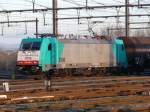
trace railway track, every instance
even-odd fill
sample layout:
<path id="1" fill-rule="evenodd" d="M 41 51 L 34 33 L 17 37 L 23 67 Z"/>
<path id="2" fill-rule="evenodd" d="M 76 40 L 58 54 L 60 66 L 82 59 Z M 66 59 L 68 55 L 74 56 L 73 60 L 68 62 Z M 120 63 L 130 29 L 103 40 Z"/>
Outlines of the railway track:
<path id="1" fill-rule="evenodd" d="M 55 101 L 51 101 L 41 102 L 35 103 L 37 102 L 32 103 L 14 104 L 4 105 L 0 105 L 0 108 L 4 110 L 7 108 L 7 110 L 22 110 L 26 111 L 32 109 L 38 108 L 41 111 L 45 110 L 47 107 L 47 110 L 54 110 L 57 106 L 58 110 L 60 109 L 65 110 L 66 108 L 66 107 L 71 106 L 71 108 L 77 108 L 77 109 L 81 108 L 81 104 L 82 105 L 82 109 L 86 109 L 91 108 L 91 110 L 96 110 L 102 112 L 100 111 L 110 112 L 117 108 L 119 111 L 119 109 L 126 110 L 148 110 L 145 112 L 148 112 L 150 106 L 149 102 L 145 102 L 144 101 L 144 97 L 142 100 L 141 97 L 142 96 L 127 96 L 129 97 L 123 96 L 116 96 L 114 97 L 101 97 L 95 98 L 81 99 L 71 100 Z M 135 99 L 136 97 L 136 100 L 132 101 L 132 99 Z M 108 103 L 102 103 L 100 102 L 105 102 L 104 101 Z M 117 101 L 118 98 L 121 101 Z M 141 103 L 142 101 L 144 102 L 143 104 Z M 62 103 L 63 105 L 64 107 L 62 107 Z M 128 111 L 126 112 L 130 112 L 132 111 Z M 116 100 L 116 102 L 113 101 Z M 126 102 L 123 101 L 126 100 Z M 99 102 L 99 106 L 98 104 Z M 75 112 L 77 112 L 76 110 Z M 140 102 L 139 101 L 140 99 Z M 81 112 L 81 109 L 80 110 Z"/>
<path id="2" fill-rule="evenodd" d="M 0 71 L 0 79 L 3 80 L 3 79 L 7 80 L 11 80 L 12 79 L 12 75 L 14 75 L 14 71 L 8 72 L 10 71 Z M 17 79 L 27 79 L 27 77 L 25 75 L 21 74 L 16 74 L 15 77 Z"/>
<path id="3" fill-rule="evenodd" d="M 119 81 L 117 82 L 122 81 L 132 81 L 136 80 L 134 81 L 139 80 L 150 80 L 150 77 L 148 76 L 140 76 L 142 77 L 136 76 L 130 76 L 132 77 L 123 76 L 117 77 L 119 76 L 112 76 L 108 77 L 75 77 L 71 78 L 73 77 L 65 78 L 60 77 L 58 78 L 53 78 L 52 80 L 57 83 L 70 83 L 68 84 L 72 83 L 89 82 L 93 81 L 94 82 L 98 81 L 103 83 L 104 82 L 112 82 Z M 0 79 L 0 84 L 2 84 L 4 82 L 9 82 L 11 84 L 16 85 L 20 84 L 33 83 L 31 84 L 36 83 L 40 83 L 44 81 L 42 80 L 8 80 L 2 79 L 1 81 Z"/>
<path id="4" fill-rule="evenodd" d="M 0 94 L 4 94 L 8 95 L 8 99 L 3 101 L 0 101 L 0 109 L 7 110 L 19 110 L 23 111 L 30 110 L 37 112 L 38 109 L 40 108 L 44 109 L 40 111 L 54 109 L 63 110 L 70 107 L 70 108 L 81 109 L 93 109 L 105 110 L 105 112 L 109 111 L 107 112 L 113 111 L 113 109 L 129 109 L 127 108 L 141 112 L 145 112 L 149 109 L 150 105 L 150 77 L 146 76 L 144 77 L 92 77 L 86 78 L 88 77 L 79 78 L 63 79 L 53 79 L 53 91 L 49 92 L 46 92 L 42 80 L 36 80 L 38 81 L 31 80 L 27 81 L 8 81 L 11 85 L 11 91 L 7 93 L 2 92 L 1 90 Z M 49 97 L 50 96 L 54 96 L 54 98 Z M 1 85 L 3 81 L 0 81 Z M 44 96 L 48 96 L 48 97 L 44 97 Z"/>
<path id="5" fill-rule="evenodd" d="M 94 78 L 94 79 L 92 78 L 80 80 L 67 80 L 63 81 L 57 80 L 52 80 L 53 84 L 53 88 L 69 88 L 73 86 L 71 85 L 82 86 L 80 87 L 93 86 L 101 86 L 106 85 L 123 84 L 150 84 L 150 78 L 148 77 L 134 77 L 126 78 L 124 77 L 120 78 L 112 77 L 110 78 L 102 78 L 98 79 Z M 3 88 L 2 83 L 5 82 L 9 82 L 10 87 L 10 91 L 21 91 L 26 90 L 41 89 L 45 89 L 44 85 L 44 81 L 43 80 L 39 80 L 35 81 L 36 80 L 26 81 L 15 81 L 5 80 L 1 80 L 0 83 L 0 92 L 3 92 Z"/>

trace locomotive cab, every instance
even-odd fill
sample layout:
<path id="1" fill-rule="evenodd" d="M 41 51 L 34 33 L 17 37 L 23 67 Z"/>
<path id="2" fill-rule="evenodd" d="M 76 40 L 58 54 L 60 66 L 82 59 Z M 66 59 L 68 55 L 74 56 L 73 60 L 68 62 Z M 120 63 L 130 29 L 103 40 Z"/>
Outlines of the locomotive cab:
<path id="1" fill-rule="evenodd" d="M 53 69 L 57 68 L 57 63 L 58 65 L 61 56 L 62 50 L 63 52 L 63 45 L 60 41 L 55 38 L 44 38 L 42 42 L 41 48 L 40 51 L 40 61 L 39 65 L 42 69 L 42 71 L 48 71 L 49 69 Z"/>
<path id="2" fill-rule="evenodd" d="M 17 68 L 22 70 L 25 71 L 25 70 L 30 71 L 38 71 L 36 70 L 44 71 L 48 71 L 50 69 L 55 69 L 57 64 L 59 63 L 59 61 L 61 54 L 63 50 L 63 44 L 60 42 L 55 38 L 49 37 L 51 38 L 31 38 L 23 39 L 21 43 L 20 48 L 18 52 L 17 59 Z"/>
<path id="3" fill-rule="evenodd" d="M 27 69 L 31 70 L 33 69 L 36 70 L 34 69 L 38 70 L 39 68 L 38 64 L 39 65 L 40 56 L 40 52 L 42 41 L 41 39 L 35 39 L 37 40 L 33 39 L 29 39 L 29 38 L 27 39 L 23 39 L 20 46 L 17 57 L 17 67 L 20 71 L 20 69 L 23 70 L 29 70 Z"/>
<path id="4" fill-rule="evenodd" d="M 127 60 L 126 51 L 123 40 L 119 39 L 115 39 L 113 45 L 113 50 L 115 55 L 116 63 L 117 66 L 123 68 L 127 68 L 128 65 Z"/>

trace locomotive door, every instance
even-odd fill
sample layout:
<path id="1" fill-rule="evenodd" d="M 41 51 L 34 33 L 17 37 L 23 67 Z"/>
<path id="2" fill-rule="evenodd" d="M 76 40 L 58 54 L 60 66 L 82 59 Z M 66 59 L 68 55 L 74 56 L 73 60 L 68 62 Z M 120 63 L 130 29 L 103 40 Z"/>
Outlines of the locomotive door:
<path id="1" fill-rule="evenodd" d="M 120 66 L 125 66 L 123 67 L 127 66 L 127 64 L 126 61 L 127 63 L 126 56 L 125 49 L 123 44 L 117 44 L 117 64 Z"/>
<path id="2" fill-rule="evenodd" d="M 121 51 L 120 53 L 121 49 L 121 47 L 118 43 L 117 46 L 117 50 L 116 48 L 117 54 L 117 58 L 116 56 L 117 61 L 117 65 L 121 66 L 119 65 L 121 65 L 121 61 L 120 56 L 121 58 Z"/>
<path id="3" fill-rule="evenodd" d="M 51 43 L 48 45 L 48 51 L 50 56 L 49 57 L 49 61 L 50 65 L 55 65 L 55 44 Z"/>

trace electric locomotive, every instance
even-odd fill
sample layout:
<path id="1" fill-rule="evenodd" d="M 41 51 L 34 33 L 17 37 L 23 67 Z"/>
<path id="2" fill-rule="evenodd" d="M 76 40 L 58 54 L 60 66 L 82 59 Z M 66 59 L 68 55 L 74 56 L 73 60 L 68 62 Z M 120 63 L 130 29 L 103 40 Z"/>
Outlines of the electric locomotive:
<path id="1" fill-rule="evenodd" d="M 27 38 L 22 40 L 19 51 L 18 50 L 17 61 L 17 67 L 19 70 L 26 71 L 40 71 L 45 72 L 51 70 L 49 69 L 54 69 L 58 72 L 64 72 L 69 74 L 71 72 L 82 72 L 89 71 L 93 73 L 98 73 L 115 70 L 119 68 L 120 69 L 126 69 L 128 66 L 127 57 L 125 47 L 123 40 L 115 38 L 113 40 L 95 39 L 59 39 L 52 37 L 48 37 L 46 38 Z"/>

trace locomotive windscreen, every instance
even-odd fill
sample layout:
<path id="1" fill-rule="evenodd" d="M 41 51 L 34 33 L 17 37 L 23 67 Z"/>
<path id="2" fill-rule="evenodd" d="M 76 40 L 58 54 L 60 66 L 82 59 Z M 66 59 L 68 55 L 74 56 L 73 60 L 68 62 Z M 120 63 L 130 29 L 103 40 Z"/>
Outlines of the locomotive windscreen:
<path id="1" fill-rule="evenodd" d="M 31 50 L 40 50 L 41 42 L 33 42 L 31 48 Z"/>
<path id="2" fill-rule="evenodd" d="M 21 50 L 40 50 L 41 44 L 41 42 L 22 42 L 20 49 Z"/>

